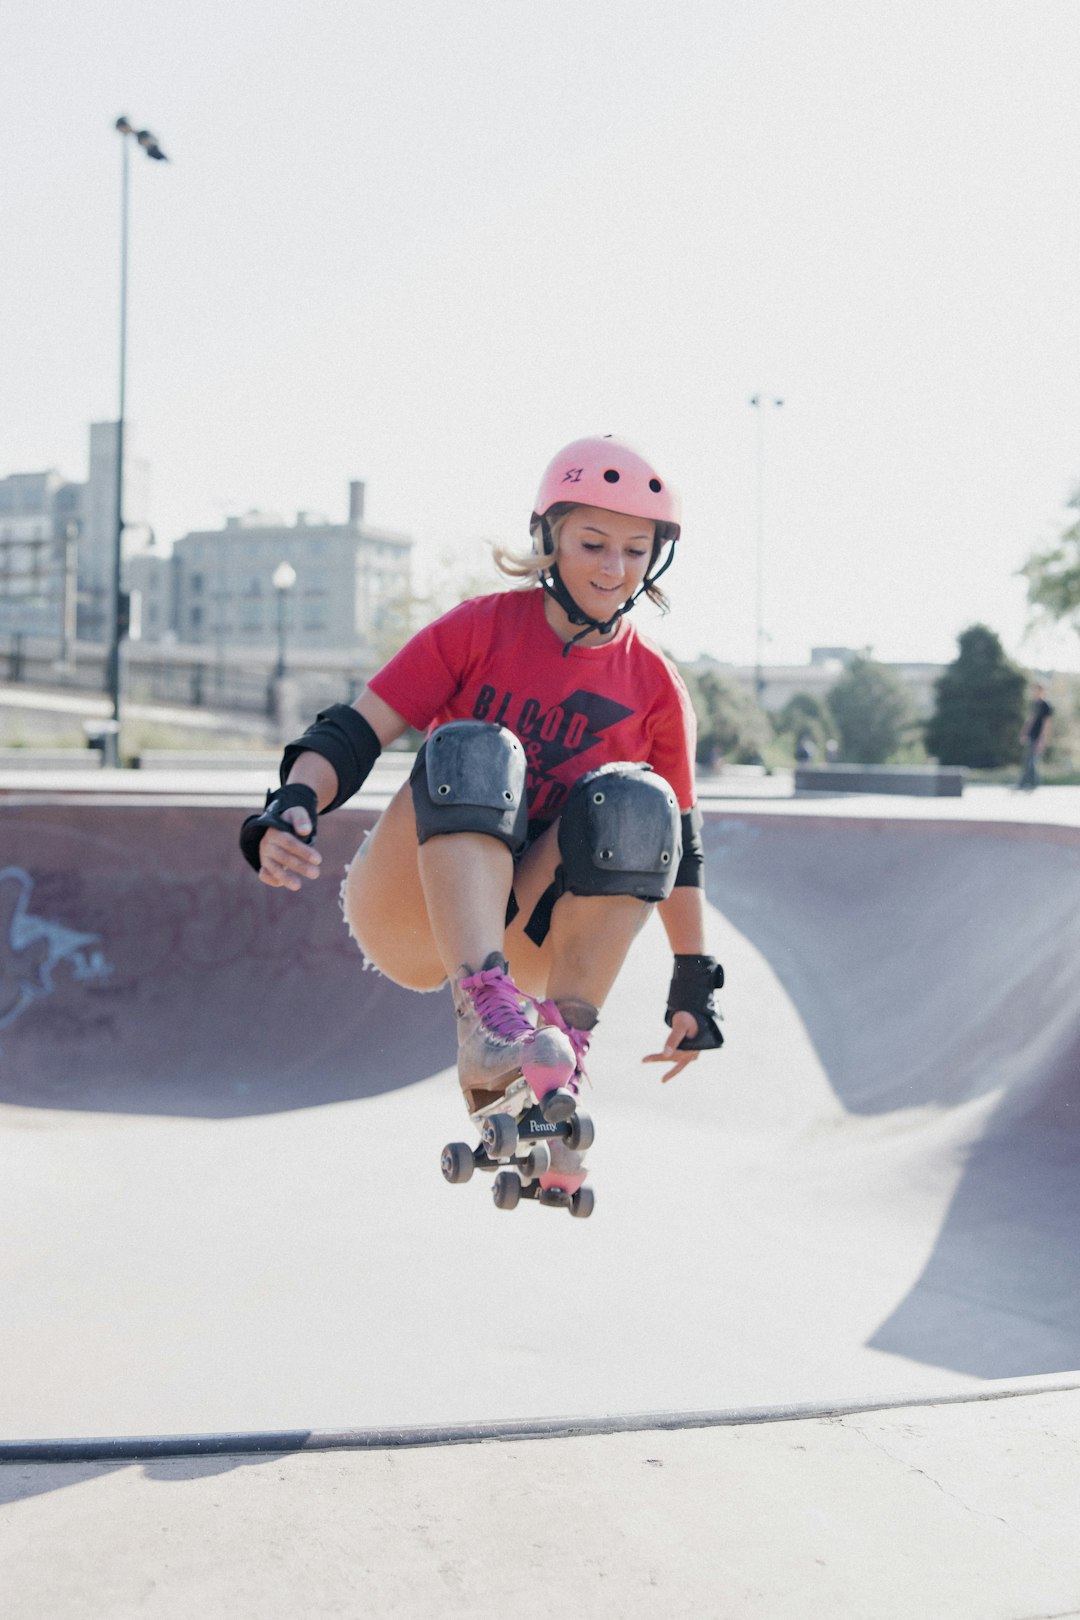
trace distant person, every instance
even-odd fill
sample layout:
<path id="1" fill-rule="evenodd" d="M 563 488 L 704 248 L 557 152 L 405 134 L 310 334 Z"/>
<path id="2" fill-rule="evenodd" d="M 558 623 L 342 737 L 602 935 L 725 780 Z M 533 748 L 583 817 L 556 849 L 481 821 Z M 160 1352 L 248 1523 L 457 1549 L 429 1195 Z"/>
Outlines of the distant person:
<path id="1" fill-rule="evenodd" d="M 817 750 L 815 742 L 809 734 L 805 733 L 799 739 L 795 752 L 796 760 L 800 765 L 811 765 L 816 758 Z"/>
<path id="2" fill-rule="evenodd" d="M 422 993 L 449 983 L 456 1015 L 459 1084 L 477 1129 L 509 1113 L 520 1119 L 538 1106 L 553 1123 L 573 1118 L 595 1025 L 633 939 L 655 905 L 675 956 L 665 1015 L 671 1034 L 645 1061 L 670 1064 L 665 1082 L 722 1039 L 712 995 L 723 973 L 706 948 L 702 852 L 694 793 L 696 723 L 686 688 L 671 662 L 624 617 L 643 593 L 663 607 L 656 579 L 673 558 L 680 531 L 679 498 L 658 471 L 627 443 L 600 437 L 574 441 L 558 453 L 543 474 L 532 516 L 530 553 L 496 552 L 497 565 L 520 587 L 468 600 L 418 632 L 373 678 L 351 706 L 334 705 L 284 751 L 280 787 L 269 792 L 265 810 L 244 822 L 240 847 L 265 884 L 295 891 L 318 874 L 320 858 L 310 847 L 318 820 L 358 791 L 382 750 L 412 726 L 427 733 L 408 782 L 398 791 L 349 866 L 341 893 L 345 919 L 366 960 L 399 984 Z M 541 1200 L 587 1215 L 593 1204 L 581 1155 L 558 1134 L 550 1140 L 551 1168 L 538 1176 Z"/>
<path id="3" fill-rule="evenodd" d="M 1033 689 L 1033 698 L 1030 713 L 1021 734 L 1024 745 L 1023 767 L 1018 786 L 1021 790 L 1033 791 L 1040 783 L 1039 764 L 1049 741 L 1053 708 L 1046 698 L 1046 687 L 1038 682 Z"/>
<path id="4" fill-rule="evenodd" d="M 825 757 L 827 765 L 832 766 L 838 762 L 839 756 L 839 745 L 836 739 L 829 738 L 825 744 Z"/>

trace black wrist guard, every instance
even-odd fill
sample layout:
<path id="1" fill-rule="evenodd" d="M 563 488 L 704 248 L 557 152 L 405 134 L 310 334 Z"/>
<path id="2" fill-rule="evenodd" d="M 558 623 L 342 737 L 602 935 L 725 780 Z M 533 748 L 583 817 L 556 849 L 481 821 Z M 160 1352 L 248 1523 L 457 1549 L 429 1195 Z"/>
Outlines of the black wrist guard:
<path id="1" fill-rule="evenodd" d="M 280 769 L 280 780 L 285 783 L 297 758 L 305 751 L 318 753 L 332 765 L 338 780 L 338 790 L 332 801 L 323 808 L 323 815 L 337 808 L 355 794 L 366 779 L 382 751 L 378 737 L 368 721 L 349 705 L 336 703 L 322 712 L 302 736 L 286 745 Z"/>
<path id="2" fill-rule="evenodd" d="M 299 806 L 307 811 L 312 823 L 311 834 L 300 840 L 310 845 L 314 840 L 318 817 L 318 804 L 316 792 L 306 784 L 296 783 L 267 791 L 265 809 L 259 814 L 248 817 L 242 824 L 239 843 L 244 857 L 257 873 L 261 869 L 260 848 L 263 835 L 268 828 L 274 827 L 287 832 L 296 837 L 301 837 L 283 815 L 284 810 Z"/>
<path id="3" fill-rule="evenodd" d="M 698 1028 L 696 1035 L 681 1040 L 679 1050 L 704 1050 L 718 1048 L 724 1043 L 719 1024 L 720 1014 L 714 1002 L 712 992 L 724 985 L 723 967 L 711 955 L 676 955 L 665 1017 L 667 1024 L 672 1026 L 674 1013 L 681 1011 L 689 1013 L 697 1020 Z"/>

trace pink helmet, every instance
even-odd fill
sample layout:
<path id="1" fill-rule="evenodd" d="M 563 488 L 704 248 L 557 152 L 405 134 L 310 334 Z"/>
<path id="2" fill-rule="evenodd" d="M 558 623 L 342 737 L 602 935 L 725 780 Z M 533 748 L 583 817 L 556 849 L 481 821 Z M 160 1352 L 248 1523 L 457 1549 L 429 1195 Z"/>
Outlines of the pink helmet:
<path id="1" fill-rule="evenodd" d="M 677 540 L 681 525 L 681 503 L 678 495 L 635 447 L 610 435 L 577 439 L 558 452 L 543 474 L 533 512 L 533 525 L 554 506 L 566 503 L 600 508 L 627 515 L 655 520 L 657 543 Z"/>

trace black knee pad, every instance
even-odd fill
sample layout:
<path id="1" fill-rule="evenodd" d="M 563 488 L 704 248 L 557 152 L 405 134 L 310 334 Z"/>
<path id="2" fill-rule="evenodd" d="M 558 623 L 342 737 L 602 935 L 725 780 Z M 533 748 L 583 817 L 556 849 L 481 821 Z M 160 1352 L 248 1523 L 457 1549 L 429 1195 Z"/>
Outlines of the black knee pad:
<path id="1" fill-rule="evenodd" d="M 526 766 L 524 751 L 518 738 L 504 726 L 481 721 L 461 720 L 447 723 L 433 731 L 419 750 L 410 778 L 419 843 L 435 835 L 467 831 L 484 833 L 502 840 L 516 857 L 524 847 L 527 835 Z"/>
<path id="2" fill-rule="evenodd" d="M 630 895 L 649 902 L 666 899 L 672 891 L 682 849 L 680 813 L 676 797 L 668 782 L 644 765 L 614 761 L 579 778 L 570 791 L 560 819 L 558 839 L 563 873 L 561 888 L 580 895 Z"/>

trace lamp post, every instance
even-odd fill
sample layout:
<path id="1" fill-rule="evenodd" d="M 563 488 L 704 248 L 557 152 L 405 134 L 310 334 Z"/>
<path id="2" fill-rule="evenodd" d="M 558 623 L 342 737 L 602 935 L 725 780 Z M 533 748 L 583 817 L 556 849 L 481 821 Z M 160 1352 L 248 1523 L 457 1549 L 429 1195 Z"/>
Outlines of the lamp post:
<path id="1" fill-rule="evenodd" d="M 73 651 L 76 639 L 78 588 L 78 547 L 81 525 L 78 520 L 70 520 L 65 524 L 61 546 L 62 572 L 61 622 L 61 639 L 57 669 L 65 672 L 72 668 L 74 663 Z"/>
<path id="2" fill-rule="evenodd" d="M 294 567 L 286 561 L 281 561 L 272 574 L 272 581 L 277 597 L 277 622 L 278 656 L 274 677 L 278 682 L 286 676 L 286 603 L 288 594 L 295 585 L 297 576 Z"/>
<path id="3" fill-rule="evenodd" d="M 113 722 L 105 737 L 105 764 L 119 765 L 119 738 L 121 695 L 121 643 L 125 632 L 122 596 L 124 433 L 125 435 L 129 208 L 129 137 L 133 137 L 151 160 L 168 161 L 150 130 L 136 130 L 126 117 L 120 116 L 113 127 L 122 135 L 120 326 L 119 343 L 119 399 L 116 444 L 115 524 L 113 549 L 111 634 L 108 667 L 108 688 L 112 704 Z"/>
<path id="4" fill-rule="evenodd" d="M 764 422 L 766 409 L 783 407 L 784 399 L 762 394 L 756 394 L 748 401 L 757 413 L 756 490 L 757 520 L 755 612 L 756 628 L 755 657 L 755 695 L 760 705 L 765 687 L 763 672 L 764 611 Z"/>

